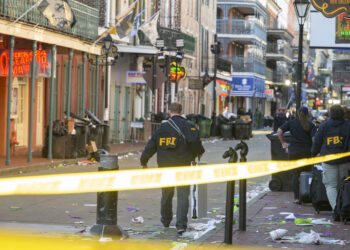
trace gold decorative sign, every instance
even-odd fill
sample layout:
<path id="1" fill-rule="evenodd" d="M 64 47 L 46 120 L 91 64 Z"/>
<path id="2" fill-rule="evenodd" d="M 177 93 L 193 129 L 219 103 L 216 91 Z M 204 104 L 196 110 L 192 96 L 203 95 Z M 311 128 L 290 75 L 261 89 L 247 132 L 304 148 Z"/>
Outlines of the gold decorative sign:
<path id="1" fill-rule="evenodd" d="M 316 9 L 322 13 L 325 17 L 330 18 L 334 17 L 342 13 L 344 13 L 345 17 L 346 17 L 350 18 L 350 0 L 311 0 L 311 2 L 315 9 Z"/>

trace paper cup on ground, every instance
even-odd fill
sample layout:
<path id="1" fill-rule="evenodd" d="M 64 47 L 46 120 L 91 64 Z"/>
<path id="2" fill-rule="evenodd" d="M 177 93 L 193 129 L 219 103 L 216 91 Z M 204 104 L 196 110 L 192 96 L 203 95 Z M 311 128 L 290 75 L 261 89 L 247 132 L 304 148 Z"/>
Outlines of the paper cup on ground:
<path id="1" fill-rule="evenodd" d="M 285 229 L 278 229 L 273 231 L 272 231 L 269 233 L 271 238 L 273 239 L 271 240 L 277 240 L 282 238 L 280 237 L 282 237 L 289 231 Z"/>

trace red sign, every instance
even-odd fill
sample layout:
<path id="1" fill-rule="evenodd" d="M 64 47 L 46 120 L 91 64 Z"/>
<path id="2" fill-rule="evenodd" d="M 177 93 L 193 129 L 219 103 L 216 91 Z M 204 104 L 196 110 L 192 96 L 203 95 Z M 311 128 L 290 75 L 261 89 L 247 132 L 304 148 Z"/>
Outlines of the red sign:
<path id="1" fill-rule="evenodd" d="M 13 61 L 12 72 L 13 76 L 30 76 L 31 72 L 31 64 L 33 55 L 33 51 L 29 50 L 14 50 L 13 55 Z M 38 77 L 51 77 L 51 53 L 44 50 L 36 50 L 36 56 L 35 61 L 38 68 Z M 9 76 L 9 50 L 5 50 L 0 53 L 0 76 Z"/>

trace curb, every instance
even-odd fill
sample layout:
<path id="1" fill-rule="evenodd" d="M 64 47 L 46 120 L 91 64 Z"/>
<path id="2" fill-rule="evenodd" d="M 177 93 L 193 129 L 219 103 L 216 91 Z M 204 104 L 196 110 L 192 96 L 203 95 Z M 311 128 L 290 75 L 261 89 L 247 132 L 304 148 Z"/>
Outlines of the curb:
<path id="1" fill-rule="evenodd" d="M 82 160 L 86 160 L 88 158 L 84 157 L 86 158 L 67 159 L 57 160 L 53 160 L 50 162 L 44 162 L 27 165 L 12 167 L 11 167 L 0 169 L 0 178 L 1 176 L 5 176 L 12 175 L 22 173 L 27 173 L 37 171 L 46 170 L 52 168 L 54 168 L 61 164 L 69 165 L 73 165 L 78 164 L 78 162 Z M 126 155 L 130 153 L 137 153 L 141 150 L 135 150 L 133 151 L 123 152 L 117 153 L 113 153 L 119 156 L 121 156 Z"/>
<path id="2" fill-rule="evenodd" d="M 201 245 L 204 243 L 206 243 L 206 240 L 210 238 L 212 236 L 216 234 L 223 229 L 224 229 L 225 225 L 226 224 L 222 223 L 216 226 L 216 229 L 213 230 L 204 235 L 195 241 L 193 242 L 196 244 Z M 271 191 L 266 191 L 261 193 L 252 199 L 248 202 L 247 203 L 247 209 L 252 205 L 263 197 L 268 193 Z M 239 213 L 239 208 L 238 210 L 237 208 L 236 213 L 234 213 L 234 217 L 235 221 L 238 221 Z M 237 229 L 233 229 L 233 234 L 239 230 Z M 221 243 L 224 244 L 224 242 Z M 234 225 L 236 224 L 235 222 Z"/>

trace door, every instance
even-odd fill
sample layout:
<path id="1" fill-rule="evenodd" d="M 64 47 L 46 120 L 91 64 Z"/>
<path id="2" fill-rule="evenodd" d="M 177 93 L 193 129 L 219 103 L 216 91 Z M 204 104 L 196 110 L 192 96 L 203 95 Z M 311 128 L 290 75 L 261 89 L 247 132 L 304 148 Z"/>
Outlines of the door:
<path id="1" fill-rule="evenodd" d="M 29 78 L 20 77 L 16 77 L 15 79 L 14 77 L 14 86 L 18 86 L 18 105 L 17 116 L 15 119 L 15 129 L 17 132 L 17 141 L 19 142 L 18 146 L 28 146 L 28 127 L 29 123 L 28 119 L 29 109 L 29 89 L 28 91 L 29 83 Z"/>
<path id="2" fill-rule="evenodd" d="M 118 142 L 120 138 L 119 137 L 119 132 L 120 114 L 120 86 L 115 86 L 115 93 L 114 110 L 114 123 L 113 134 L 113 138 L 114 142 Z"/>
<path id="3" fill-rule="evenodd" d="M 38 78 L 37 85 L 37 96 L 36 100 L 37 110 L 36 131 L 36 146 L 42 146 L 43 144 L 43 126 L 44 128 L 43 119 L 43 112 L 44 110 L 43 105 L 44 99 L 43 101 L 44 95 L 44 91 L 43 82 L 44 82 L 43 78 Z"/>
<path id="4" fill-rule="evenodd" d="M 130 87 L 125 87 L 125 91 L 124 114 L 124 140 L 128 139 L 127 138 L 129 121 L 129 101 L 130 91 Z"/>

